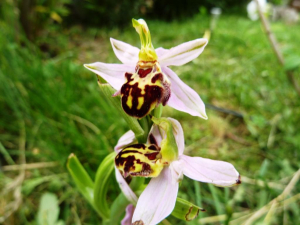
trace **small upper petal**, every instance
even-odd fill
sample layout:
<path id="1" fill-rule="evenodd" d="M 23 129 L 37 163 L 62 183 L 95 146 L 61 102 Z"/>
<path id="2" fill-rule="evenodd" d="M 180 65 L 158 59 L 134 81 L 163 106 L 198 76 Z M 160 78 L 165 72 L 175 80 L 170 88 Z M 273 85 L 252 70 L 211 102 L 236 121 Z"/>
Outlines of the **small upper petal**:
<path id="1" fill-rule="evenodd" d="M 83 65 L 88 69 L 100 76 L 110 84 L 114 89 L 119 90 L 125 82 L 125 72 L 134 72 L 134 70 L 135 66 L 130 65 L 116 64 L 108 64 L 99 62 L 95 62 L 97 63 L 87 64 Z"/>
<path id="2" fill-rule="evenodd" d="M 175 182 L 180 182 L 183 178 L 183 167 L 184 165 L 182 161 L 177 160 L 172 162 L 171 163 L 169 167 L 171 171 L 172 179 L 173 184 Z"/>
<path id="3" fill-rule="evenodd" d="M 208 40 L 204 38 L 200 38 L 202 39 L 198 39 L 184 43 L 172 48 L 168 51 L 163 54 L 159 57 L 159 61 L 162 66 L 170 66 L 168 65 L 180 66 L 185 64 L 191 61 L 199 56 L 203 51 L 208 42 Z"/>
<path id="4" fill-rule="evenodd" d="M 118 141 L 117 145 L 114 148 L 114 149 L 117 153 L 121 150 L 128 145 L 133 143 L 135 140 L 135 133 L 134 135 L 133 131 L 130 130 L 124 134 Z"/>
<path id="5" fill-rule="evenodd" d="M 172 118 L 168 117 L 168 119 L 172 124 L 173 132 L 176 142 L 178 149 L 178 155 L 182 155 L 184 151 L 185 144 L 184 143 L 184 135 L 182 127 L 180 123 L 176 120 Z M 166 134 L 164 130 L 160 128 L 159 127 L 158 125 L 154 124 L 153 125 L 150 132 L 149 131 L 148 143 L 150 143 L 149 138 L 150 140 L 150 135 L 153 135 L 158 146 L 161 146 L 161 143 L 162 139 L 166 138 Z"/>
<path id="6" fill-rule="evenodd" d="M 173 210 L 175 206 L 178 189 L 178 183 L 173 183 L 172 180 L 171 170 L 167 167 L 166 167 L 157 178 L 152 178 L 148 185 L 139 198 L 138 202 L 135 209 L 132 221 L 134 223 L 139 224 L 138 221 L 142 221 L 144 225 L 154 225 L 160 222 L 170 214 Z"/>
<path id="7" fill-rule="evenodd" d="M 120 188 L 125 196 L 128 200 L 129 201 L 134 204 L 136 203 L 138 199 L 137 197 L 128 184 L 121 174 L 117 168 L 115 168 L 116 179 L 118 183 Z"/>
<path id="8" fill-rule="evenodd" d="M 139 49 L 127 43 L 111 38 L 110 41 L 115 54 L 120 61 L 125 64 L 131 64 L 135 65 L 138 61 Z"/>
<path id="9" fill-rule="evenodd" d="M 182 111 L 190 114 L 193 116 L 198 116 L 202 118 L 207 119 L 207 116 L 205 110 L 205 106 L 199 95 L 179 78 L 176 73 L 173 72 L 170 68 L 166 67 L 162 67 L 163 72 L 168 76 L 171 82 L 171 96 L 167 104 L 168 105 L 180 111 Z"/>
<path id="10" fill-rule="evenodd" d="M 183 154 L 185 146 L 184 139 L 184 135 L 183 130 L 181 125 L 178 121 L 174 119 L 169 117 L 168 120 L 170 120 L 172 124 L 173 128 L 173 133 L 175 137 L 176 142 L 178 149 L 178 154 L 179 156 Z"/>
<path id="11" fill-rule="evenodd" d="M 198 157 L 190 157 L 185 155 L 181 155 L 179 161 L 183 163 L 183 174 L 188 177 L 195 180 L 202 182 L 211 183 L 218 186 L 230 186 L 241 183 L 239 174 L 236 170 L 233 165 L 227 162 L 214 160 Z"/>

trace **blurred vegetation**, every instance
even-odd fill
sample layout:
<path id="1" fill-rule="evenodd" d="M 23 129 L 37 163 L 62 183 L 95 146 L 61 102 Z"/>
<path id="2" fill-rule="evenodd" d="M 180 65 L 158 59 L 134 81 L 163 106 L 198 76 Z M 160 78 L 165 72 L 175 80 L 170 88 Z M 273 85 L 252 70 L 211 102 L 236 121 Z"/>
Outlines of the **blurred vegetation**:
<path id="1" fill-rule="evenodd" d="M 113 148 L 120 136 L 128 129 L 124 121 L 115 119 L 119 116 L 104 99 L 98 88 L 95 75 L 83 68 L 82 64 L 98 61 L 107 62 L 118 62 L 110 46 L 109 36 L 136 46 L 140 45 L 138 36 L 130 25 L 131 17 L 140 16 L 140 0 L 130 7 L 126 1 L 120 2 L 121 11 L 107 10 L 116 7 L 111 1 L 79 1 L 78 6 L 75 1 L 17 1 L 6 0 L 1 2 L 0 27 L 0 164 L 0 224 L 44 224 L 41 213 L 49 207 L 53 210 L 47 223 L 54 224 L 99 224 L 100 219 L 79 193 L 66 170 L 65 163 L 70 153 L 75 153 L 92 177 L 101 161 Z M 207 108 L 209 120 L 205 121 L 166 107 L 163 115 L 174 117 L 182 123 L 186 140 L 186 154 L 232 162 L 242 176 L 242 185 L 231 188 L 220 188 L 184 179 L 180 189 L 179 196 L 205 208 L 208 212 L 199 214 L 200 220 L 195 220 L 192 224 L 241 224 L 264 206 L 269 206 L 254 224 L 300 224 L 299 196 L 300 186 L 299 182 L 288 184 L 300 165 L 299 153 L 300 145 L 300 103 L 299 98 L 287 80 L 284 71 L 277 62 L 258 21 L 253 22 L 242 16 L 228 14 L 220 17 L 210 42 L 201 56 L 185 66 L 172 68 L 184 81 L 198 92 L 205 103 L 239 112 L 242 118 Z M 189 18 L 167 22 L 156 20 L 147 21 L 151 32 L 154 46 L 169 48 L 183 42 L 202 37 L 210 22 L 209 9 L 211 1 L 204 1 L 202 11 L 196 5 L 194 15 Z M 271 24 L 285 57 L 291 56 L 297 61 L 300 55 L 300 49 L 296 47 L 300 38 L 299 24 L 289 25 L 279 22 Z M 168 4 L 164 4 L 164 17 L 160 11 L 147 12 L 147 17 L 167 19 L 177 18 L 182 3 L 174 1 L 175 10 L 167 10 Z M 280 195 L 287 187 L 291 188 L 289 202 L 278 201 L 275 211 L 270 209 L 269 202 Z M 112 176 L 109 199 L 113 201 L 119 190 Z M 17 165 L 25 163 L 34 167 L 39 163 L 40 168 L 25 169 Z M 30 25 L 29 34 L 22 21 L 25 16 Z M 162 1 L 153 1 L 153 10 L 161 7 Z M 173 224 L 185 224 L 173 218 L 168 219 Z M 293 66 L 299 82 L 300 68 Z M 30 11 L 22 11 L 21 7 L 29 7 Z M 182 12 L 182 18 L 186 17 L 188 10 Z M 82 17 L 75 17 L 77 9 Z M 114 25 L 123 26 L 122 30 Z M 232 1 L 226 1 L 229 6 Z"/>

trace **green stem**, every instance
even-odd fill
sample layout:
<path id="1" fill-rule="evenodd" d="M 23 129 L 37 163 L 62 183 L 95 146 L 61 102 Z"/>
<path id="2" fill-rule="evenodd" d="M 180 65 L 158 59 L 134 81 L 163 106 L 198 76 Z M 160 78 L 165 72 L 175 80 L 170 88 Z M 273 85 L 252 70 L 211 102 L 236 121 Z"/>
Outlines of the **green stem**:
<path id="1" fill-rule="evenodd" d="M 202 204 L 202 199 L 201 194 L 200 183 L 198 181 L 194 180 L 194 184 L 196 197 L 196 204 L 199 206 L 203 205 Z M 201 217 L 201 213 L 199 216 L 199 220 Z"/>
<path id="2" fill-rule="evenodd" d="M 109 224 L 111 225 L 120 224 L 120 222 L 124 216 L 126 206 L 131 203 L 127 200 L 127 198 L 122 194 L 124 193 L 120 193 L 113 203 L 111 207 L 110 220 Z"/>
<path id="3" fill-rule="evenodd" d="M 209 188 L 215 203 L 216 210 L 218 215 L 222 215 L 223 214 L 223 210 L 222 209 L 221 204 L 218 197 L 215 186 L 211 185 L 213 184 L 208 184 Z"/>
<path id="4" fill-rule="evenodd" d="M 108 179 L 110 175 L 114 169 L 114 164 L 115 152 L 112 152 L 103 160 L 98 169 L 96 175 L 94 187 L 94 204 L 96 208 L 100 214 L 104 221 L 105 220 L 109 219 L 110 211 L 106 198 L 107 196 L 108 183 L 109 179 Z"/>
<path id="5" fill-rule="evenodd" d="M 157 118 L 160 118 L 162 114 L 163 108 L 162 104 L 160 104 L 152 111 L 152 115 Z"/>
<path id="6" fill-rule="evenodd" d="M 152 125 L 152 122 L 149 116 L 148 115 L 139 120 L 138 121 L 144 132 L 142 135 L 140 135 L 136 136 L 137 139 L 139 143 L 146 143 L 147 141 L 147 140 L 149 133 L 150 130 Z"/>
<path id="7" fill-rule="evenodd" d="M 10 165 L 14 165 L 15 164 L 14 160 L 13 160 L 8 152 L 2 144 L 0 141 L 0 151 L 3 155 L 6 160 Z"/>

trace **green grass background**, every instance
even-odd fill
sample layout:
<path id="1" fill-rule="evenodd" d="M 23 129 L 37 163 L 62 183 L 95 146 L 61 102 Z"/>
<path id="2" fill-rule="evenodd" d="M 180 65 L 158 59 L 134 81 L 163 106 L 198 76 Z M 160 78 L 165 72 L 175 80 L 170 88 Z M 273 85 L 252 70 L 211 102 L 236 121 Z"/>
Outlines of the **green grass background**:
<path id="1" fill-rule="evenodd" d="M 2 190 L 0 204 L 0 216 L 6 214 L 9 204 L 15 202 L 14 189 L 7 189 L 15 180 L 20 171 L 4 170 L 5 166 L 21 163 L 19 159 L 21 149 L 25 147 L 26 163 L 47 162 L 58 162 L 55 167 L 26 170 L 24 182 L 20 185 L 22 201 L 17 211 L 6 219 L 4 224 L 37 224 L 37 214 L 41 197 L 45 192 L 52 192 L 57 196 L 59 207 L 59 219 L 66 224 L 101 224 L 101 220 L 79 193 L 66 169 L 66 160 L 70 153 L 75 153 L 92 178 L 103 157 L 111 152 L 118 139 L 128 128 L 126 124 L 106 101 L 100 92 L 95 74 L 83 68 L 83 64 L 97 61 L 113 63 L 119 63 L 110 46 L 109 36 L 140 47 L 139 38 L 134 29 L 129 26 L 125 30 L 113 29 L 87 29 L 76 27 L 64 30 L 46 38 L 47 44 L 60 51 L 55 57 L 51 57 L 24 40 L 16 40 L 16 33 L 8 24 L 0 21 L 0 127 L 1 157 L 0 186 Z M 192 224 L 245 224 L 248 218 L 283 192 L 300 165 L 300 100 L 275 57 L 259 22 L 253 22 L 243 17 L 221 15 L 205 51 L 198 58 L 184 66 L 172 68 L 185 82 L 198 92 L 205 103 L 240 112 L 244 117 L 240 118 L 207 108 L 208 119 L 207 121 L 166 107 L 162 115 L 173 117 L 180 121 L 185 132 L 186 154 L 227 161 L 233 164 L 242 176 L 242 185 L 230 188 L 219 188 L 184 178 L 178 195 L 206 209 Z M 151 32 L 154 46 L 167 48 L 201 37 L 209 26 L 209 17 L 197 16 L 181 22 L 147 21 Z M 274 211 L 267 210 L 269 218 L 265 219 L 266 213 L 258 217 L 254 224 L 300 224 L 299 194 L 287 203 L 280 202 Z M 285 57 L 299 56 L 300 24 L 290 25 L 277 22 L 272 24 L 272 28 Z M 119 191 L 113 176 L 108 199 L 112 202 Z M 299 182 L 295 182 L 288 198 L 296 195 L 300 190 Z M 170 217 L 170 224 L 187 224 Z M 295 69 L 295 75 L 299 83 L 300 69 Z"/>

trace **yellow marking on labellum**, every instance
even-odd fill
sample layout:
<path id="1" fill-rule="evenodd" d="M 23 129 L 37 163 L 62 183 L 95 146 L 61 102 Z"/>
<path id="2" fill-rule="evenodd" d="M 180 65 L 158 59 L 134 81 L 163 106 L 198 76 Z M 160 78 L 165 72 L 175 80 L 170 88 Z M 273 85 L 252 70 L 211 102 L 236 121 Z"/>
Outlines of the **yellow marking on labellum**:
<path id="1" fill-rule="evenodd" d="M 128 98 L 127 102 L 126 103 L 127 105 L 131 110 L 132 106 L 132 99 L 133 99 L 131 95 L 129 95 Z"/>
<path id="2" fill-rule="evenodd" d="M 121 91 L 122 106 L 125 112 L 129 115 L 137 118 L 141 118 L 145 116 L 151 112 L 155 107 L 161 103 L 165 106 L 171 94 L 170 82 L 167 76 L 161 71 L 158 63 L 154 62 L 152 67 L 139 68 L 140 61 L 136 68 L 135 74 L 127 73 L 125 75 L 127 82 L 122 86 Z"/>
<path id="3" fill-rule="evenodd" d="M 137 109 L 140 110 L 144 102 L 144 97 L 138 97 L 138 104 Z"/>
<path id="4" fill-rule="evenodd" d="M 115 163 L 116 167 L 121 173 L 125 177 L 129 176 L 129 175 L 133 176 L 150 177 L 157 177 L 160 173 L 164 166 L 161 162 L 161 156 L 159 147 L 153 144 L 135 144 L 125 147 L 123 150 L 119 152 L 115 159 Z"/>

